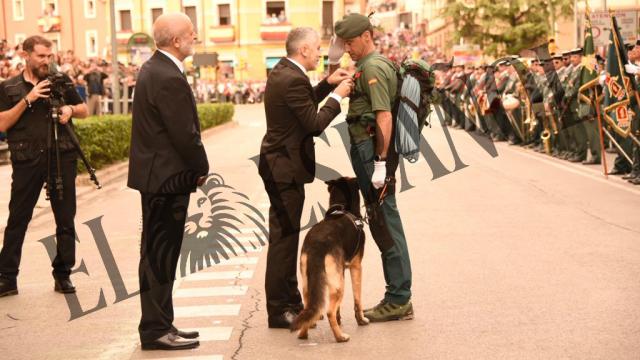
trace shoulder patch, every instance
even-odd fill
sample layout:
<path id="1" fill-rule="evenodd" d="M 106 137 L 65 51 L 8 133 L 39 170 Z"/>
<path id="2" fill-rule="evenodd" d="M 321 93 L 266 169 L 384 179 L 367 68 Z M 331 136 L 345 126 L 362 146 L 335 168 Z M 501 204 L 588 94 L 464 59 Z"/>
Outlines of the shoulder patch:
<path id="1" fill-rule="evenodd" d="M 373 85 L 377 83 L 378 82 L 377 78 L 374 78 L 368 81 L 369 86 L 370 85 Z"/>

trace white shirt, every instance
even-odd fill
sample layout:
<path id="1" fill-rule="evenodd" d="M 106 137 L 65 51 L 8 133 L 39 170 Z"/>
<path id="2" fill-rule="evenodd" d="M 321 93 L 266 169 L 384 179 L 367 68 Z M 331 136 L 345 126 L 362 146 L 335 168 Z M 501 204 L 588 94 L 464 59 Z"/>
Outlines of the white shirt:
<path id="1" fill-rule="evenodd" d="M 287 60 L 291 61 L 294 65 L 296 65 L 307 77 L 307 70 L 299 63 L 293 59 L 287 57 Z M 332 91 L 329 95 L 329 97 L 334 98 L 339 104 L 342 100 L 342 97 L 339 95 L 333 92 Z"/>
<path id="2" fill-rule="evenodd" d="M 176 66 L 177 66 L 181 73 L 184 73 L 184 64 L 178 59 L 170 53 L 166 51 L 159 49 L 158 50 L 158 51 L 165 55 L 174 62 Z"/>

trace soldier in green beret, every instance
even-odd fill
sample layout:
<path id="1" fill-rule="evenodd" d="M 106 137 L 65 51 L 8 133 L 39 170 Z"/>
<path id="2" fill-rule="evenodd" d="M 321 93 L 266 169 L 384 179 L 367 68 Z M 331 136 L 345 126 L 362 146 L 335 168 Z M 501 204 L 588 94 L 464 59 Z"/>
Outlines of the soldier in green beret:
<path id="1" fill-rule="evenodd" d="M 384 299 L 375 307 L 365 310 L 364 314 L 370 321 L 375 322 L 413 318 L 413 310 L 411 300 L 411 267 L 407 244 L 395 198 L 395 174 L 400 159 L 393 145 L 392 137 L 393 125 L 392 110 L 397 94 L 397 74 L 393 62 L 377 52 L 373 39 L 373 28 L 368 17 L 358 14 L 349 14 L 335 24 L 335 33 L 339 40 L 332 41 L 333 53 L 340 42 L 345 50 L 356 63 L 355 84 L 354 92 L 351 94 L 347 119 L 351 143 L 351 161 L 362 193 L 367 201 L 372 235 L 381 251 L 386 288 Z"/>

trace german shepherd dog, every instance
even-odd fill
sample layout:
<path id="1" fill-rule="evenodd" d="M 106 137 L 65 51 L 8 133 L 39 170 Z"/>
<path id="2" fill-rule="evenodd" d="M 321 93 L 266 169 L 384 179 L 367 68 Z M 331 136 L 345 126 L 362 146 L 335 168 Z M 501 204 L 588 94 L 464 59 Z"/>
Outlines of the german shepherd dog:
<path id="1" fill-rule="evenodd" d="M 349 340 L 349 335 L 341 331 L 340 305 L 344 294 L 344 272 L 347 267 L 350 271 L 353 290 L 355 315 L 358 325 L 367 325 L 370 321 L 364 317 L 361 301 L 361 286 L 362 272 L 361 263 L 364 251 L 364 235 L 362 218 L 360 214 L 360 196 L 356 178 L 342 178 L 325 182 L 328 186 L 330 207 L 324 219 L 312 227 L 306 235 L 301 251 L 300 266 L 303 290 L 304 308 L 291 325 L 291 331 L 299 330 L 298 339 L 308 339 L 308 329 L 314 327 L 317 320 L 321 319 L 325 304 L 327 292 L 329 300 L 327 314 L 330 325 L 337 342 L 345 342 Z"/>

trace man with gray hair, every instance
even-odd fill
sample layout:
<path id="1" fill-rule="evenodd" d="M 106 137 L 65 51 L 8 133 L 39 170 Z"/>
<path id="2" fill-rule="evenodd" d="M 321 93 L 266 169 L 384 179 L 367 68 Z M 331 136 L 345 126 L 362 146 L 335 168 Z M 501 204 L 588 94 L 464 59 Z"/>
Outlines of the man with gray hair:
<path id="1" fill-rule="evenodd" d="M 175 13 L 162 15 L 155 21 L 153 28 L 154 37 L 158 50 L 141 68 L 136 86 L 136 93 L 133 104 L 133 119 L 128 181 L 128 186 L 141 192 L 143 223 L 139 270 L 141 308 L 142 313 L 139 330 L 143 350 L 168 350 L 191 349 L 199 346 L 198 332 L 182 332 L 173 326 L 174 317 L 172 299 L 173 283 L 182 242 L 190 193 L 203 184 L 209 169 L 208 159 L 200 137 L 200 126 L 193 94 L 184 74 L 183 59 L 193 54 L 193 47 L 196 37 L 191 20 L 184 14 Z"/>
<path id="2" fill-rule="evenodd" d="M 305 196 L 303 184 L 313 182 L 315 175 L 315 155 L 313 137 L 320 135 L 341 110 L 340 101 L 351 92 L 352 81 L 347 71 L 338 69 L 313 88 L 305 72 L 316 69 L 321 56 L 320 38 L 314 28 L 294 28 L 288 35 L 286 42 L 287 56 L 279 61 L 270 74 L 267 81 L 264 101 L 267 126 L 267 130 L 262 142 L 260 154 L 259 172 L 270 200 L 269 221 L 269 242 L 265 283 L 269 328 L 289 328 L 292 321 L 303 306 L 298 286 L 296 273 L 301 215 Z M 318 112 L 318 104 L 328 96 L 325 104 Z"/>

